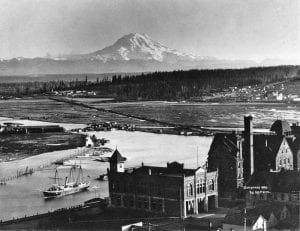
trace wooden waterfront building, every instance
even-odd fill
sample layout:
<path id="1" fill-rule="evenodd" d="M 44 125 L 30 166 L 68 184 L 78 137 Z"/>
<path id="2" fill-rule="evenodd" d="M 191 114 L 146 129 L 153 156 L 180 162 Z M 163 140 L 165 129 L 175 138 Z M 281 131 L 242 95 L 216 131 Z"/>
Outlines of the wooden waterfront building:
<path id="1" fill-rule="evenodd" d="M 116 149 L 110 160 L 110 169 L 108 173 L 109 185 L 109 191 L 110 203 L 112 207 L 142 210 L 157 213 L 164 215 L 186 217 L 190 215 L 208 211 L 218 207 L 218 171 L 213 171 L 209 172 L 205 169 L 200 167 L 196 169 L 185 169 L 183 164 L 177 162 L 167 163 L 167 167 L 147 166 L 142 164 L 140 167 L 129 169 L 124 169 L 124 158 Z"/>

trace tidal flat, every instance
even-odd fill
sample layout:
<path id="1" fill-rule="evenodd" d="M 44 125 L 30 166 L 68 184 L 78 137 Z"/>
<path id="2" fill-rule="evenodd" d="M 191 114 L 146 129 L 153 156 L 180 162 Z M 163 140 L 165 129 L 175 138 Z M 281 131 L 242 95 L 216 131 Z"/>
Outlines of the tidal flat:
<path id="1" fill-rule="evenodd" d="M 300 118 L 300 104 L 270 103 L 199 103 L 179 102 L 157 101 L 119 102 L 100 102 L 101 98 L 92 100 L 88 98 L 73 98 L 73 100 L 101 109 L 110 109 L 119 112 L 174 123 L 186 125 L 196 125 L 206 127 L 224 127 L 241 128 L 243 125 L 243 119 L 244 115 L 251 114 L 254 118 L 254 127 L 268 129 L 275 120 L 280 119 L 286 120 L 290 123 L 298 122 L 298 118 Z M 78 124 L 99 123 L 107 121 L 114 121 L 120 123 L 133 124 L 143 126 L 156 126 L 157 124 L 142 120 L 131 118 L 125 116 L 83 107 L 55 101 L 46 98 L 42 99 L 33 99 L 24 99 L 4 100 L 0 101 L 0 116 L 11 117 L 17 119 L 26 119 L 58 123 L 74 123 Z"/>

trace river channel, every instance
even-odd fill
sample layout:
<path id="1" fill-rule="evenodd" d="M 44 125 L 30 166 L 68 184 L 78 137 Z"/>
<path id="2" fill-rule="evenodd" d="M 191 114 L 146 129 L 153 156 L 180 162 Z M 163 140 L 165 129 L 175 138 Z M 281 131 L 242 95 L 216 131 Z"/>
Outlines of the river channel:
<path id="1" fill-rule="evenodd" d="M 21 177 L 8 182 L 6 185 L 0 185 L 0 220 L 5 220 L 41 213 L 61 208 L 80 204 L 87 200 L 96 197 L 108 197 L 108 183 L 95 180 L 99 175 L 105 173 L 108 167 L 108 163 L 97 162 L 90 158 L 76 158 L 76 163 L 81 163 L 84 173 L 84 177 L 91 182 L 91 186 L 88 191 L 63 197 L 50 200 L 44 200 L 41 190 L 48 188 L 51 184 L 53 180 L 48 177 L 53 177 L 55 169 L 54 166 L 47 167 L 35 172 L 30 176 Z M 117 148 L 122 155 L 127 157 L 126 167 L 135 167 L 140 166 L 142 162 L 149 165 L 165 166 L 167 161 L 177 161 L 185 164 L 186 168 L 196 168 L 197 164 L 197 152 L 198 154 L 198 165 L 204 165 L 212 137 L 184 136 L 136 132 L 118 131 L 115 130 L 107 132 L 89 132 L 100 138 L 103 137 L 111 141 L 105 145 L 113 149 Z M 34 168 L 79 151 L 80 149 L 73 150 L 59 151 L 50 153 L 46 153 L 20 160 L 0 163 L 0 178 L 12 174 L 26 166 Z M 69 166 L 60 166 L 58 170 L 60 177 L 63 178 L 69 173 Z"/>

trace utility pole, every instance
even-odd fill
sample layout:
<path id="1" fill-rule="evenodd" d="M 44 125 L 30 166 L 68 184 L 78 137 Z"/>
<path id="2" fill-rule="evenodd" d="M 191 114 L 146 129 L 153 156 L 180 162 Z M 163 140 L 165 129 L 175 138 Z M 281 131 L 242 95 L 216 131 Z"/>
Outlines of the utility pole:
<path id="1" fill-rule="evenodd" d="M 246 221 L 247 223 L 246 214 L 246 207 L 244 210 L 244 231 L 246 231 L 247 227 L 246 229 Z"/>
<path id="2" fill-rule="evenodd" d="M 181 185 L 179 188 L 179 196 L 180 210 L 180 222 L 182 222 L 182 200 L 181 196 L 182 198 L 181 191 Z"/>

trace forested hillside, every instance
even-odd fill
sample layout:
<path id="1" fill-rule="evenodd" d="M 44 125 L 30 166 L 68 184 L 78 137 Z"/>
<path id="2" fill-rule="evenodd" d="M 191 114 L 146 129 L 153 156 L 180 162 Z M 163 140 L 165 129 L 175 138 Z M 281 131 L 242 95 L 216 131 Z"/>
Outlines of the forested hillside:
<path id="1" fill-rule="evenodd" d="M 105 78 L 101 80 L 93 81 L 88 81 L 88 74 L 85 81 L 58 81 L 42 82 L 20 83 L 4 83 L 0 85 L 1 95 L 13 95 L 20 96 L 36 94 L 43 94 L 55 91 L 68 90 L 92 90 L 101 96 L 107 96 L 114 97 L 121 100 L 177 100 L 188 99 L 192 97 L 197 97 L 228 88 L 237 86 L 237 87 L 253 85 L 263 85 L 276 82 L 285 81 L 283 80 L 294 78 L 300 75 L 300 66 L 278 66 L 274 67 L 262 67 L 242 69 L 197 70 L 165 72 L 157 72 L 132 76 L 130 75 L 122 77 L 116 75 L 111 78 Z"/>

